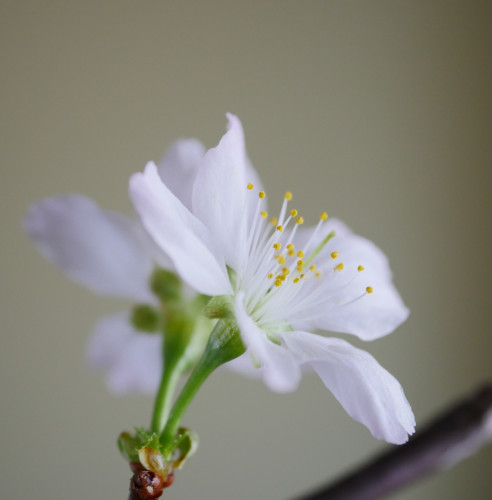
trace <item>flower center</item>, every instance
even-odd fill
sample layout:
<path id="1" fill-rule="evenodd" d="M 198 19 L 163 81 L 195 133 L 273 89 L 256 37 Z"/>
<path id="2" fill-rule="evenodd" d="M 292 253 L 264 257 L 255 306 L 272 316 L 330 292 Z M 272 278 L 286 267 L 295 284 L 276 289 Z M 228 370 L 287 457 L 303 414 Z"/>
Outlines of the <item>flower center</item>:
<path id="1" fill-rule="evenodd" d="M 245 294 L 245 307 L 253 319 L 260 325 L 282 321 L 293 311 L 311 306 L 322 300 L 326 287 L 321 286 L 324 279 L 336 276 L 344 270 L 344 262 L 338 262 L 338 251 L 332 251 L 328 259 L 324 258 L 323 270 L 320 269 L 315 260 L 335 235 L 334 230 L 320 240 L 322 227 L 329 217 L 326 212 L 321 213 L 316 227 L 308 234 L 299 227 L 305 222 L 296 209 L 289 210 L 288 206 L 293 197 L 292 192 L 286 192 L 278 216 L 268 219 L 268 214 L 265 209 L 266 195 L 264 191 L 258 191 L 257 201 L 253 216 L 243 227 L 247 228 L 244 235 L 244 241 L 235 287 L 236 292 L 242 290 Z M 254 185 L 250 182 L 247 186 L 248 197 L 254 195 Z M 367 287 L 365 292 L 355 300 L 373 291 L 371 287 Z M 333 260 L 333 266 L 326 266 L 327 260 Z M 355 275 L 364 270 L 363 266 L 359 266 Z M 247 206 L 255 205 L 247 198 Z M 249 212 L 245 209 L 245 218 Z"/>

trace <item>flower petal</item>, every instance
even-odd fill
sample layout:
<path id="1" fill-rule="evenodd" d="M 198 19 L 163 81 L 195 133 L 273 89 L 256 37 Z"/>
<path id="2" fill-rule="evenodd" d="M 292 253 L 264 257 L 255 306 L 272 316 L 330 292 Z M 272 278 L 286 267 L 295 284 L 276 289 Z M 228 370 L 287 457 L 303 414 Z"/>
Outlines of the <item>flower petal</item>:
<path id="1" fill-rule="evenodd" d="M 233 115 L 228 114 L 228 130 L 216 147 L 207 151 L 197 175 L 193 193 L 193 213 L 207 226 L 218 245 L 225 255 L 226 263 L 234 269 L 238 268 L 242 242 L 245 237 L 250 205 L 257 202 L 257 198 L 252 196 L 246 197 L 248 180 L 246 176 L 247 170 L 251 168 L 246 155 L 243 130 L 239 119 Z"/>
<path id="2" fill-rule="evenodd" d="M 398 381 L 388 372 L 368 353 L 352 346 L 341 339 L 327 338 L 304 332 L 285 332 L 284 337 L 286 345 L 297 357 L 300 363 L 310 365 L 318 374 L 326 386 L 335 396 L 352 418 L 368 427 L 374 437 L 398 444 L 406 442 L 409 434 L 414 434 L 415 420 L 409 404 Z"/>
<path id="3" fill-rule="evenodd" d="M 193 187 L 198 169 L 205 152 L 205 148 L 198 140 L 192 139 L 182 139 L 175 142 L 166 152 L 158 165 L 158 172 L 163 182 L 180 200 L 190 211 L 191 209 Z"/>
<path id="4" fill-rule="evenodd" d="M 237 323 L 239 327 L 241 338 L 249 351 L 249 355 L 260 365 L 259 369 L 267 386 L 274 391 L 279 392 L 289 392 L 295 390 L 299 384 L 301 373 L 298 365 L 292 355 L 284 346 L 276 344 L 269 339 L 264 331 L 262 331 L 245 311 L 243 302 L 244 298 L 244 292 L 239 292 L 236 298 L 235 310 Z"/>
<path id="5" fill-rule="evenodd" d="M 370 241 L 351 232 L 338 221 L 336 221 L 336 235 L 331 239 L 315 261 L 323 276 L 318 285 L 325 288 L 325 301 L 318 301 L 314 310 L 306 309 L 305 316 L 312 316 L 311 327 L 329 331 L 354 334 L 366 341 L 376 339 L 392 332 L 407 319 L 409 312 L 392 282 L 392 275 L 386 255 Z M 332 229 L 327 223 L 317 238 L 320 242 Z M 343 271 L 334 273 L 333 267 L 343 262 Z M 333 260 L 331 256 L 331 252 L 338 252 L 338 257 Z M 366 287 L 372 287 L 373 293 L 366 293 Z M 302 322 L 298 322 L 294 327 L 301 328 Z M 356 271 L 361 264 L 365 270 Z M 337 275 L 330 281 L 329 275 Z"/>
<path id="6" fill-rule="evenodd" d="M 161 355 L 162 347 L 162 337 L 159 333 L 151 334 L 136 331 L 131 325 L 128 313 L 123 312 L 118 314 L 102 318 L 94 328 L 87 350 L 87 360 L 92 368 L 105 372 L 107 386 L 110 391 L 117 394 L 136 393 L 154 394 L 157 390 L 160 380 L 162 365 Z"/>
<path id="7" fill-rule="evenodd" d="M 158 246 L 169 256 L 183 280 L 198 291 L 207 295 L 218 295 L 232 292 L 225 266 L 219 252 L 215 251 L 215 246 L 208 230 L 179 200 L 159 178 L 155 164 L 148 163 L 143 173 L 134 174 L 130 181 L 130 194 L 136 210 L 140 216 L 143 224 Z"/>
<path id="8" fill-rule="evenodd" d="M 120 214 L 103 211 L 91 200 L 79 195 L 67 195 L 65 196 L 45 199 L 31 206 L 24 221 L 24 226 L 30 237 L 44 256 L 54 264 L 64 270 L 71 278 L 98 293 L 123 297 L 139 300 L 148 300 L 151 296 L 147 286 L 148 277 L 152 267 L 151 261 L 148 255 L 137 224 Z"/>

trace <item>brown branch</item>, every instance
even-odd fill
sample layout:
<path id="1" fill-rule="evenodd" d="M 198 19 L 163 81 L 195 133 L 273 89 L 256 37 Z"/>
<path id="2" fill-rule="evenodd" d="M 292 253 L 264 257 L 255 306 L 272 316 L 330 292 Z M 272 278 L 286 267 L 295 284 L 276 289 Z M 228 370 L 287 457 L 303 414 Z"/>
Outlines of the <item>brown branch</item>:
<path id="1" fill-rule="evenodd" d="M 420 431 L 405 444 L 391 449 L 332 484 L 312 494 L 300 498 L 299 500 L 369 500 L 378 499 L 424 476 L 451 465 L 474 453 L 488 440 L 492 439 L 492 385 L 486 384 L 477 391 L 472 396 L 460 401 L 435 419 L 426 427 Z"/>

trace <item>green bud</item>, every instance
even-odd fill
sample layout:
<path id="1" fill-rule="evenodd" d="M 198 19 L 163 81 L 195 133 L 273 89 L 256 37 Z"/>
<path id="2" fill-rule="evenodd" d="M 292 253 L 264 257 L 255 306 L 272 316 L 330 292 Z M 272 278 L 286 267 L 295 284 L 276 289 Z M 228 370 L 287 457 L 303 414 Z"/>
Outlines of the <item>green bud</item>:
<path id="1" fill-rule="evenodd" d="M 234 311 L 234 306 L 233 301 L 231 297 L 227 295 L 218 296 L 212 297 L 204 308 L 203 313 L 206 317 L 214 319 L 231 319 L 235 318 Z"/>
<path id="2" fill-rule="evenodd" d="M 159 330 L 161 325 L 161 318 L 159 312 L 150 305 L 138 305 L 133 308 L 131 317 L 131 321 L 134 327 L 138 330 L 151 333 L 155 332 Z"/>
<path id="3" fill-rule="evenodd" d="M 150 281 L 151 288 L 155 295 L 163 301 L 167 301 L 171 299 L 178 299 L 181 294 L 182 283 L 179 277 L 173 272 L 158 268 L 152 273 Z"/>

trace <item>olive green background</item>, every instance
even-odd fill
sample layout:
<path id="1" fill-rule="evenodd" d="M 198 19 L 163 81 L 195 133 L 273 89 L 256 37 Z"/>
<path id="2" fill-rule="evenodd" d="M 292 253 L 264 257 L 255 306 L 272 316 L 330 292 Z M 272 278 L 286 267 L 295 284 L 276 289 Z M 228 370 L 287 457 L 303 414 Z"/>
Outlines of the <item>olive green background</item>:
<path id="1" fill-rule="evenodd" d="M 390 257 L 397 286 L 413 314 L 392 336 L 364 345 L 401 382 L 420 423 L 491 376 L 492 341 L 490 332 L 491 256 L 492 3 L 487 1 L 223 1 L 0 1 L 1 101 L 1 292 L 0 497 L 8 499 L 125 499 L 130 472 L 114 446 L 118 432 L 149 422 L 152 400 L 146 397 L 117 398 L 108 394 L 101 376 L 90 372 L 83 361 L 88 333 L 99 316 L 123 309 L 126 303 L 99 298 L 69 281 L 38 254 L 22 232 L 21 221 L 30 203 L 42 197 L 77 191 L 93 198 L 106 208 L 132 212 L 127 195 L 128 177 L 152 159 L 158 160 L 167 145 L 179 137 L 199 137 L 209 148 L 217 143 L 225 128 L 225 111 L 237 113 L 244 124 L 249 154 L 263 178 L 271 200 L 279 199 L 288 188 L 308 221 L 324 210 L 343 219 L 355 230 L 378 243 Z M 340 474 L 385 447 L 348 416 L 315 376 L 306 376 L 297 392 L 288 396 L 270 393 L 263 385 L 224 371 L 213 375 L 193 403 L 184 421 L 200 434 L 201 446 L 164 497 L 171 499 L 288 499 Z M 490 499 L 491 446 L 453 470 L 431 478 L 393 496 L 397 500 Z"/>

